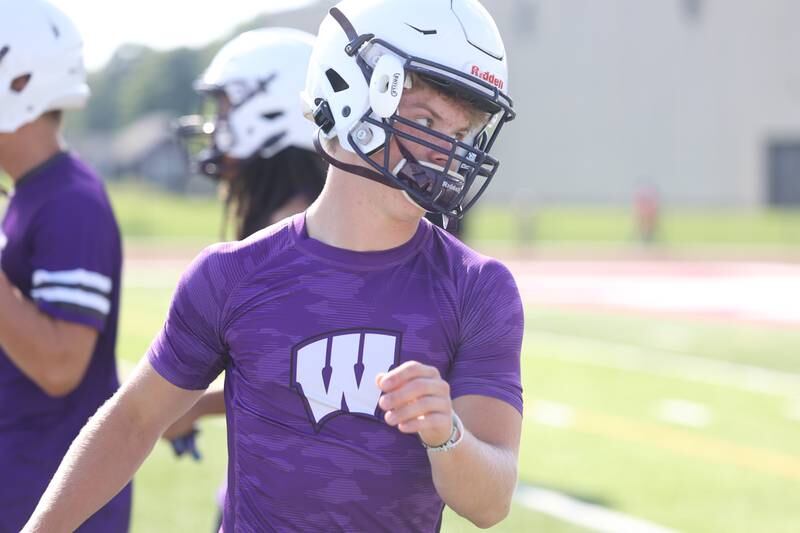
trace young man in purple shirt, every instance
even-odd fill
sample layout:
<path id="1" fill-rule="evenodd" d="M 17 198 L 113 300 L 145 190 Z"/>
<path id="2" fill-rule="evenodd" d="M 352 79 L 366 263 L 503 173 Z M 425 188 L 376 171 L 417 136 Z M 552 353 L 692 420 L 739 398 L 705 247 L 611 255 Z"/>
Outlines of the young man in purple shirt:
<path id="1" fill-rule="evenodd" d="M 130 380 L 83 430 L 24 531 L 70 531 L 100 507 L 129 480 L 166 427 L 187 410 L 224 369 L 230 466 L 223 524 L 224 531 L 436 531 L 445 504 L 481 527 L 493 526 L 507 515 L 516 481 L 522 405 L 519 359 L 524 317 L 518 291 L 508 270 L 498 262 L 480 255 L 421 218 L 425 211 L 457 218 L 473 204 L 497 170 L 498 161 L 488 154 L 502 125 L 514 116 L 506 91 L 506 55 L 493 19 L 477 0 L 345 0 L 332 9 L 322 24 L 311 60 L 304 98 L 318 127 L 317 146 L 332 166 L 322 195 L 307 211 L 268 228 L 243 241 L 211 246 L 196 259 L 180 282 L 164 327 Z"/>
<path id="2" fill-rule="evenodd" d="M 42 0 L 0 1 L 0 86 L 8 89 L 0 93 L 0 166 L 15 184 L 7 206 L 0 235 L 0 461 L 0 532 L 17 532 L 24 526 L 70 445 L 88 419 L 119 388 L 114 357 L 118 314 L 121 255 L 119 232 L 101 181 L 74 156 L 64 151 L 59 132 L 61 110 L 82 105 L 88 95 L 83 67 L 80 36 L 65 15 Z M 130 509 L 130 489 L 125 489 L 78 530 L 82 532 L 127 531 Z"/>

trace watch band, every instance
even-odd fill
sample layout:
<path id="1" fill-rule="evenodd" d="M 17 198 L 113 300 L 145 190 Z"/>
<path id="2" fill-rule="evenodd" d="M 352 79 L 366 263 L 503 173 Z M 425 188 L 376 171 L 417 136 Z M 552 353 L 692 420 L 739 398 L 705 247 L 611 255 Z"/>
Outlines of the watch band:
<path id="1" fill-rule="evenodd" d="M 461 442 L 465 433 L 463 424 L 462 422 L 455 412 L 453 412 L 452 419 L 452 429 L 449 439 L 439 446 L 430 446 L 421 440 L 423 446 L 427 451 L 436 452 L 446 452 L 458 446 Z"/>

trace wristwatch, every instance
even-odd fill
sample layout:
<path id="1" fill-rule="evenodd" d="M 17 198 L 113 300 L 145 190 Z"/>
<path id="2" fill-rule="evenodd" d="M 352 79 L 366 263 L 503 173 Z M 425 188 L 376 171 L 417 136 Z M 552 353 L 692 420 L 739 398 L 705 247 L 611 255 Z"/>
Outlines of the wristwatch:
<path id="1" fill-rule="evenodd" d="M 449 439 L 439 446 L 430 446 L 420 439 L 424 448 L 429 451 L 434 452 L 445 452 L 454 448 L 460 444 L 464 435 L 464 427 L 462 422 L 455 412 L 452 413 L 452 429 Z"/>

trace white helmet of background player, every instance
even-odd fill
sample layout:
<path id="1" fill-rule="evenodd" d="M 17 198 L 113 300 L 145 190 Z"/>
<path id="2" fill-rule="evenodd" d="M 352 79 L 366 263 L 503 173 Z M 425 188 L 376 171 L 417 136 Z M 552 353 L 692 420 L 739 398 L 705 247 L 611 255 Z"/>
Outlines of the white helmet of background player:
<path id="1" fill-rule="evenodd" d="M 83 42 L 77 28 L 65 14 L 45 0 L 0 0 L 0 133 L 11 133 L 49 111 L 80 107 L 84 105 L 89 95 L 83 58 Z"/>
<path id="2" fill-rule="evenodd" d="M 198 166 L 203 173 L 213 177 L 220 177 L 223 157 L 239 160 L 249 160 L 256 157 L 269 158 L 290 146 L 313 150 L 313 128 L 303 116 L 300 94 L 303 88 L 308 62 L 314 43 L 313 35 L 298 30 L 286 28 L 270 28 L 246 32 L 226 44 L 217 54 L 195 85 L 195 90 L 205 97 L 208 103 L 217 103 L 221 95 L 226 95 L 229 108 L 216 108 L 209 118 L 183 117 L 180 122 L 182 134 L 202 133 L 211 137 L 210 146 L 197 157 Z"/>
<path id="3" fill-rule="evenodd" d="M 317 148 L 332 165 L 402 190 L 416 203 L 428 211 L 458 218 L 477 201 L 496 172 L 499 162 L 488 154 L 503 124 L 514 118 L 513 104 L 508 96 L 507 63 L 504 45 L 493 18 L 477 0 L 344 0 L 331 9 L 321 25 L 310 63 L 304 100 L 318 127 Z M 410 73 L 450 93 L 455 93 L 491 117 L 462 142 L 399 116 L 396 112 L 404 89 L 410 88 Z M 356 153 L 367 167 L 348 165 L 325 152 L 318 137 L 337 140 L 342 149 Z M 408 149 L 412 142 L 448 155 L 451 163 L 441 168 L 426 161 L 417 161 Z M 395 168 L 388 168 L 388 145 L 394 136 L 404 158 Z M 424 140 L 432 136 L 449 143 L 447 149 Z M 419 136 L 397 130 L 397 123 L 418 132 Z M 386 154 L 381 164 L 369 157 L 382 151 Z"/>

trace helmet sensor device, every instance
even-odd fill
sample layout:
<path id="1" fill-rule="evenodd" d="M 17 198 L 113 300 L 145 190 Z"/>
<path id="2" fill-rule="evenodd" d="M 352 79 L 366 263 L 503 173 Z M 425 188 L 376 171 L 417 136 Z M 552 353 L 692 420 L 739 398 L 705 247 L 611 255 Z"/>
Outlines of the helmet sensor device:
<path id="1" fill-rule="evenodd" d="M 379 118 L 387 118 L 393 115 L 397 110 L 403 93 L 405 82 L 405 72 L 403 62 L 396 56 L 389 54 L 384 54 L 378 59 L 371 76 L 369 97 L 372 110 Z"/>

